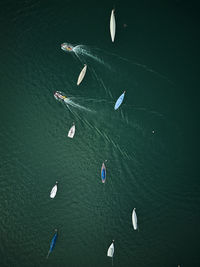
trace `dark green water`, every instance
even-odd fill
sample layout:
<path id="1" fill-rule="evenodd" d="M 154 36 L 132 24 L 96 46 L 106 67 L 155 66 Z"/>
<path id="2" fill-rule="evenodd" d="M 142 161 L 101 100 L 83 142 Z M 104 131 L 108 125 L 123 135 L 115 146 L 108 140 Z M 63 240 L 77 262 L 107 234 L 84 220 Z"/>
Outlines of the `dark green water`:
<path id="1" fill-rule="evenodd" d="M 122 267 L 137 266 L 200 266 L 199 245 L 200 230 L 199 225 L 200 187 L 198 170 L 198 160 L 199 136 L 198 132 L 199 66 L 199 29 L 198 6 L 187 1 L 115 1 L 44 1 L 8 1 L 2 0 L 0 6 L 0 38 L 1 42 L 0 57 L 0 86 L 1 90 L 0 105 L 1 116 L 0 189 L 0 267 L 49 266 L 97 266 L 111 266 L 111 259 L 106 256 L 107 250 L 112 240 L 115 239 L 114 266 Z M 63 92 L 76 103 L 88 109 L 68 107 L 54 99 L 53 95 L 56 90 Z M 85 53 L 70 54 L 60 50 L 60 44 L 64 42 L 84 46 Z M 109 18 L 114 3 L 117 27 L 115 43 L 111 42 L 109 31 Z M 54 250 L 47 261 L 46 256 L 56 227 L 58 230 L 59 236 Z M 86 75 L 80 86 L 76 86 L 77 78 L 85 62 L 89 66 Z M 135 206 L 137 212 L 139 231 L 132 230 L 131 213 Z M 125 100 L 119 110 L 113 110 L 115 101 L 124 90 L 126 90 Z M 106 158 L 107 178 L 105 185 L 101 183 L 100 174 L 101 165 Z M 49 194 L 56 180 L 60 181 L 56 199 L 50 199 Z M 73 122 L 77 125 L 74 139 L 67 138 L 67 133 Z"/>

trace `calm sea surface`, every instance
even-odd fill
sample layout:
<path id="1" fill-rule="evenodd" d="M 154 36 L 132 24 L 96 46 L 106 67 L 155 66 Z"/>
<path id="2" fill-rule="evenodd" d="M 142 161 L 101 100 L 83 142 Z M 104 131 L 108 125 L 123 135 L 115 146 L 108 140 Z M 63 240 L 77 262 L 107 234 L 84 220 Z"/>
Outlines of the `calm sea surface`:
<path id="1" fill-rule="evenodd" d="M 35 0 L 8 1 L 2 0 L 0 4 L 0 111 L 1 117 L 0 138 L 0 267 L 34 267 L 46 266 L 93 267 L 112 266 L 112 261 L 106 254 L 109 246 L 115 238 L 114 266 L 123 267 L 153 267 L 200 266 L 199 246 L 200 230 L 199 224 L 200 212 L 199 152 L 199 136 L 198 129 L 199 100 L 199 29 L 198 6 L 188 1 L 93 1 L 39 1 Z M 109 30 L 110 13 L 114 6 L 117 26 L 115 42 L 111 42 Z M 62 91 L 72 102 L 68 105 L 55 100 L 53 95 L 55 91 Z M 55 248 L 47 260 L 46 256 L 56 227 L 58 231 L 58 238 Z M 76 46 L 75 53 L 67 53 L 61 50 L 60 45 L 64 41 Z M 88 67 L 86 75 L 80 86 L 76 85 L 77 78 L 85 63 Z M 131 216 L 133 208 L 136 208 L 139 231 L 133 231 Z M 100 174 L 102 162 L 106 159 L 107 177 L 106 183 L 102 184 Z M 124 101 L 118 110 L 114 111 L 115 100 L 126 90 Z M 59 181 L 56 199 L 50 199 L 49 194 L 56 181 Z M 67 134 L 74 121 L 77 130 L 73 139 L 67 138 Z"/>

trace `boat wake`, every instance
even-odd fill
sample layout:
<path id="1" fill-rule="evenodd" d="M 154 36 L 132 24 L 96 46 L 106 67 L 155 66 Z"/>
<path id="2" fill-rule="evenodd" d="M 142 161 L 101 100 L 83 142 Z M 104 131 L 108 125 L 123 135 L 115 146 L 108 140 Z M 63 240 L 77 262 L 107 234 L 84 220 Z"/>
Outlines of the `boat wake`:
<path id="1" fill-rule="evenodd" d="M 73 51 L 78 58 L 80 59 L 80 56 L 85 56 L 89 57 L 94 60 L 101 64 L 109 66 L 108 64 L 107 64 L 101 59 L 97 56 L 93 54 L 91 50 L 90 49 L 89 50 L 87 46 L 83 45 L 78 45 L 74 47 L 73 50 Z"/>
<path id="2" fill-rule="evenodd" d="M 59 101 L 60 101 L 65 104 L 66 104 L 67 107 L 71 106 L 76 108 L 80 110 L 83 110 L 89 112 L 95 112 L 95 111 L 85 107 L 73 101 L 72 98 L 69 98 L 65 95 L 66 94 L 60 91 L 56 91 L 54 94 L 54 98 Z"/>
<path id="3" fill-rule="evenodd" d="M 77 103 L 76 103 L 70 99 L 69 98 L 65 98 L 67 99 L 64 99 L 65 104 L 66 104 L 73 107 L 80 109 L 78 110 L 83 110 L 89 112 L 96 112 L 92 110 L 81 105 Z"/>
<path id="4" fill-rule="evenodd" d="M 79 110 L 73 109 L 72 108 L 75 103 L 75 108 L 76 107 L 80 107 L 84 109 L 86 109 L 86 111 L 90 111 L 90 115 L 91 114 L 98 112 L 99 116 L 101 116 L 101 115 L 98 111 L 94 111 L 81 106 L 80 105 L 73 102 L 73 101 L 68 99 L 68 100 L 69 101 L 65 100 L 66 106 L 76 119 L 78 121 L 82 122 L 89 131 L 91 130 L 96 133 L 96 135 L 103 139 L 106 143 L 111 145 L 115 151 L 116 149 L 121 154 L 123 158 L 130 160 L 132 160 L 135 158 L 127 151 L 126 151 L 122 148 L 121 148 L 120 144 L 112 138 L 112 133 L 111 135 L 109 130 L 108 132 L 102 131 L 102 129 L 104 127 L 97 126 L 95 123 L 95 117 L 91 116 L 93 117 L 84 116 L 77 111 Z M 93 99 L 87 99 L 89 101 Z"/>
<path id="5" fill-rule="evenodd" d="M 106 56 L 111 57 L 113 62 L 113 56 L 115 61 L 117 59 L 122 62 L 126 62 L 137 68 L 152 74 L 168 82 L 169 84 L 174 85 L 174 82 L 172 81 L 165 75 L 152 68 L 152 67 L 132 59 L 129 59 L 112 52 L 106 51 L 97 47 L 92 47 L 92 48 L 85 45 L 79 45 L 73 46 L 69 44 L 68 43 L 69 47 L 73 47 L 72 52 L 73 50 L 74 54 L 79 61 L 81 61 L 81 63 L 85 63 L 86 59 L 85 57 L 88 57 L 103 65 L 111 70 L 113 70 L 113 66 L 112 66 L 107 63 L 101 58 L 100 59 L 99 54 L 100 54 L 102 58 L 102 55 Z M 110 58 L 108 59 L 110 62 Z"/>
<path id="6" fill-rule="evenodd" d="M 140 87 L 143 91 L 145 86 L 153 81 L 154 85 L 161 81 L 162 81 L 163 87 L 174 83 L 164 75 L 155 70 L 149 66 L 140 63 L 136 61 L 102 49 L 94 47 L 91 48 L 83 45 L 72 46 L 72 55 L 77 62 L 81 63 L 81 65 L 87 64 L 89 70 L 90 76 L 94 81 L 94 83 L 90 85 L 100 94 L 100 99 L 96 99 L 96 95 L 92 98 L 67 98 L 63 101 L 68 109 L 74 117 L 82 122 L 88 130 L 92 130 L 96 135 L 104 140 L 107 146 L 111 146 L 114 150 L 119 152 L 125 159 L 132 160 L 136 160 L 136 154 L 128 148 L 126 141 L 133 131 L 136 135 L 148 135 L 154 133 L 154 129 L 150 127 L 147 121 L 151 120 L 151 125 L 156 125 L 156 121 L 164 119 L 164 115 L 156 111 L 152 111 L 145 107 L 139 107 L 132 105 L 126 101 L 123 105 L 124 109 L 120 108 L 116 113 L 111 112 L 111 108 L 113 110 L 116 97 L 120 95 L 113 89 L 121 86 L 129 92 L 131 91 L 133 86 L 138 90 Z M 119 136 L 123 136 L 126 138 L 118 138 L 118 136 L 113 136 L 113 130 L 104 118 L 107 118 L 107 114 L 110 114 L 110 119 L 114 121 L 116 125 L 123 124 L 124 129 L 128 129 L 125 131 L 118 131 Z M 98 114 L 100 124 L 96 124 L 96 120 L 92 114 L 92 112 Z M 89 105 L 90 109 L 80 105 L 80 103 L 90 101 Z M 143 81 L 143 72 L 145 72 L 146 82 Z M 87 116 L 79 111 L 89 112 Z"/>
<path id="7" fill-rule="evenodd" d="M 137 67 L 142 70 L 153 74 L 165 80 L 170 84 L 174 85 L 174 82 L 170 80 L 167 76 L 161 73 L 149 66 L 145 64 L 143 64 L 135 60 L 126 58 L 117 54 L 109 52 L 99 48 L 95 47 L 94 50 L 96 50 L 100 53 L 109 56 L 116 58 L 114 59 L 119 59 L 121 61 L 129 63 L 134 66 Z"/>
<path id="8" fill-rule="evenodd" d="M 93 78 L 98 84 L 112 100 L 113 98 L 112 93 L 108 86 L 107 86 L 102 78 L 103 77 L 100 77 L 99 73 L 106 72 L 107 74 L 107 70 L 108 68 L 111 72 L 112 70 L 112 69 L 111 65 L 106 62 L 102 59 L 100 57 L 97 53 L 94 52 L 94 49 L 91 50 L 88 46 L 82 45 L 78 45 L 73 48 L 73 50 L 74 54 L 77 60 L 81 62 L 83 64 L 87 63 L 88 67 Z M 99 65 L 95 65 L 90 63 L 89 60 L 93 60 L 97 63 L 99 63 Z"/>

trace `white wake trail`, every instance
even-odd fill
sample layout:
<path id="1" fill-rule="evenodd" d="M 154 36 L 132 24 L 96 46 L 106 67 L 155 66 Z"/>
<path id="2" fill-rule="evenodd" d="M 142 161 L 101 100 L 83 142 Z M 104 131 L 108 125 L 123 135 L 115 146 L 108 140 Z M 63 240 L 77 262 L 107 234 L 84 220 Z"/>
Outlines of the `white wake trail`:
<path id="1" fill-rule="evenodd" d="M 79 104 L 74 102 L 71 100 L 67 98 L 63 100 L 65 101 L 64 102 L 68 105 L 72 106 L 81 110 L 83 110 L 89 112 L 94 112 L 94 111 Z"/>
<path id="2" fill-rule="evenodd" d="M 89 57 L 98 62 L 109 68 L 111 68 L 109 64 L 106 63 L 101 59 L 97 56 L 92 53 L 86 46 L 82 45 L 78 45 L 74 47 L 73 50 L 73 51 L 78 58 L 80 59 L 80 57 L 78 56 L 82 55 L 80 56 L 85 56 Z"/>

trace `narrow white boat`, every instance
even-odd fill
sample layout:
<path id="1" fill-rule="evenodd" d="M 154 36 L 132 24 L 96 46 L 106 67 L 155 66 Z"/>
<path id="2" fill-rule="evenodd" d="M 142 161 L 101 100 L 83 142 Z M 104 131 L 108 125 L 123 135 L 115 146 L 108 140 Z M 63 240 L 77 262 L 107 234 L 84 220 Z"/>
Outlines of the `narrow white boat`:
<path id="1" fill-rule="evenodd" d="M 77 85 L 79 85 L 82 81 L 86 73 L 87 67 L 87 66 L 85 63 L 84 66 L 80 73 L 77 81 Z"/>
<path id="2" fill-rule="evenodd" d="M 73 138 L 75 133 L 75 124 L 73 124 L 73 125 L 70 129 L 68 133 L 68 137 L 70 138 Z"/>
<path id="3" fill-rule="evenodd" d="M 56 183 L 54 187 L 52 189 L 50 193 L 50 198 L 55 198 L 57 191 L 57 186 L 58 182 L 56 180 Z"/>
<path id="4" fill-rule="evenodd" d="M 113 241 L 109 247 L 107 252 L 107 256 L 112 258 L 112 265 L 113 267 L 113 262 L 114 248 L 114 239 Z"/>
<path id="5" fill-rule="evenodd" d="M 132 214 L 132 222 L 134 230 L 137 230 L 137 216 L 135 210 L 136 210 L 134 207 Z"/>
<path id="6" fill-rule="evenodd" d="M 109 257 L 113 257 L 114 253 L 114 239 L 113 241 L 109 247 L 107 253 L 108 258 Z"/>
<path id="7" fill-rule="evenodd" d="M 114 42 L 116 29 L 116 22 L 115 21 L 114 8 L 111 13 L 110 22 L 110 30 L 111 38 L 112 42 Z"/>

